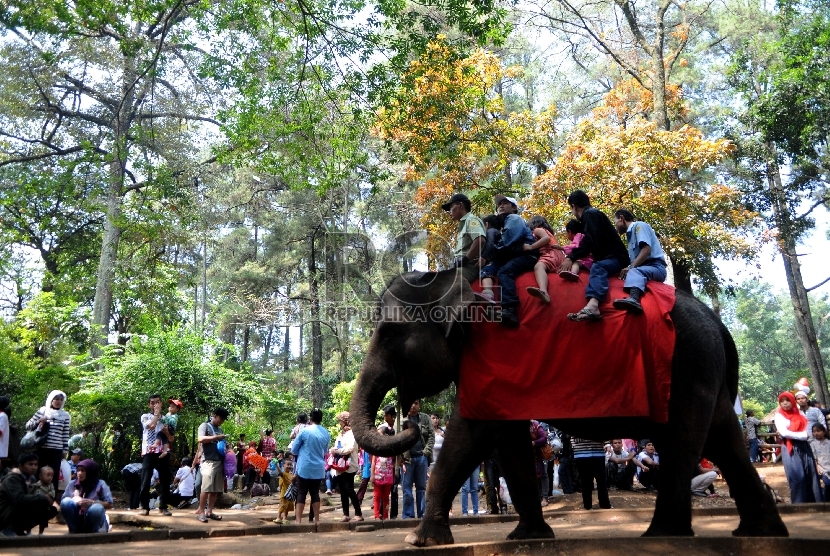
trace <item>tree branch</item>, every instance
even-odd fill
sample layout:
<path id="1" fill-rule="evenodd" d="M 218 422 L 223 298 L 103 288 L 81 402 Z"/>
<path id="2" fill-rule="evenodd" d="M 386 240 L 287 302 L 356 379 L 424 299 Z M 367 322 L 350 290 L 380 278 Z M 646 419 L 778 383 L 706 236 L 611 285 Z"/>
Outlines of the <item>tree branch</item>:
<path id="1" fill-rule="evenodd" d="M 812 287 L 806 289 L 805 291 L 808 292 L 812 291 L 820 287 L 829 281 L 830 281 L 830 277 L 826 278 L 826 279 Z"/>

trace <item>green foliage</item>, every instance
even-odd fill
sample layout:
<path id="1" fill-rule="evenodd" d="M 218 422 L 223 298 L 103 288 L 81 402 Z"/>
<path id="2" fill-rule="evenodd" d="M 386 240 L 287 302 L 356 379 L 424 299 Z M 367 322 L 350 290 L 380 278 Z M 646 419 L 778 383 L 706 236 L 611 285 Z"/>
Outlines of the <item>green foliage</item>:
<path id="1" fill-rule="evenodd" d="M 776 405 L 777 395 L 782 391 L 790 388 L 799 378 L 810 375 L 801 345 L 794 333 L 794 316 L 788 296 L 774 292 L 768 283 L 749 282 L 736 289 L 735 306 L 735 316 L 737 323 L 732 325 L 732 332 L 738 347 L 741 363 L 739 383 L 744 400 L 757 403 L 767 411 Z M 826 318 L 814 319 L 825 365 L 830 364 L 830 328 Z M 817 315 L 830 315 L 830 306 L 826 295 L 822 297 L 812 297 L 811 303 Z"/>

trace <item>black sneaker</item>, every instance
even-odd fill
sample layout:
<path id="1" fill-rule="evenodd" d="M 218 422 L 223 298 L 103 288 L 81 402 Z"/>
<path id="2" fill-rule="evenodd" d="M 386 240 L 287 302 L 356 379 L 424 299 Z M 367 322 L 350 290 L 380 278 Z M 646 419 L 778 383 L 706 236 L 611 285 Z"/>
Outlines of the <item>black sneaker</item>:
<path id="1" fill-rule="evenodd" d="M 519 328 L 520 322 L 515 309 L 509 308 L 502 308 L 501 317 L 501 324 L 509 328 Z"/>
<path id="2" fill-rule="evenodd" d="M 625 310 L 634 314 L 643 314 L 643 308 L 641 304 L 636 300 L 631 297 L 628 297 L 623 299 L 617 299 L 613 301 L 613 308 L 620 310 Z"/>

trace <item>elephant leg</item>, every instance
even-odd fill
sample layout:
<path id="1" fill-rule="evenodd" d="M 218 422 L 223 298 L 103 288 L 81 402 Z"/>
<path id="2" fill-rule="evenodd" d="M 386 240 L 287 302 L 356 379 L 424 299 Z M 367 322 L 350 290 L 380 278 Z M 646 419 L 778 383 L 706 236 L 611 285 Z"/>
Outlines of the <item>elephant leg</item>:
<path id="1" fill-rule="evenodd" d="M 701 434 L 684 437 L 670 433 L 655 443 L 660 459 L 658 495 L 651 524 L 643 536 L 694 536 L 691 524 L 691 481 L 704 445 L 706 427 L 702 429 Z M 698 420 L 702 419 L 707 420 L 704 413 L 697 416 Z"/>
<path id="2" fill-rule="evenodd" d="M 508 487 L 513 504 L 520 517 L 517 527 L 508 535 L 508 539 L 554 538 L 554 533 L 550 526 L 544 521 L 536 476 L 535 465 L 528 423 L 527 421 L 507 421 L 498 423 L 499 432 L 498 437 L 497 460 Z"/>
<path id="3" fill-rule="evenodd" d="M 420 524 L 404 539 L 407 543 L 417 546 L 428 546 L 452 544 L 454 540 L 449 525 L 448 519 L 453 500 L 464 482 L 469 479 L 473 470 L 492 452 L 494 438 L 492 432 L 494 422 L 484 421 L 468 420 L 460 416 L 460 410 L 457 401 L 448 425 L 442 450 L 427 484 L 425 512 Z"/>
<path id="4" fill-rule="evenodd" d="M 736 536 L 788 536 L 788 531 L 779 514 L 774 499 L 764 488 L 756 470 L 749 461 L 740 426 L 734 413 L 733 405 L 726 397 L 721 396 L 704 450 L 704 455 L 718 466 L 735 500 L 740 517 L 740 526 L 731 533 Z"/>

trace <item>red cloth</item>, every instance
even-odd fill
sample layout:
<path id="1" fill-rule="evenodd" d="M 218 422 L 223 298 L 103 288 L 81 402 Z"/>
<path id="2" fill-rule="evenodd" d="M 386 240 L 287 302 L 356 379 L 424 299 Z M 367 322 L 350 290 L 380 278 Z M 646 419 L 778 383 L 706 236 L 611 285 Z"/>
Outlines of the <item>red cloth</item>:
<path id="1" fill-rule="evenodd" d="M 472 339 L 465 347 L 460 370 L 459 391 L 461 413 L 466 419 L 507 420 L 618 417 L 647 417 L 658 423 L 667 423 L 675 331 L 669 314 L 675 303 L 675 288 L 661 283 L 649 283 L 647 292 L 641 299 L 645 314 L 637 315 L 615 309 L 610 305 L 614 299 L 628 296 L 622 291 L 623 281 L 612 277 L 606 302 L 599 306 L 604 318 L 599 321 L 575 322 L 568 320 L 566 314 L 580 310 L 585 304 L 584 292 L 588 274 L 580 273 L 580 282 L 569 282 L 549 273 L 549 305 L 527 294 L 526 287 L 537 286 L 533 272 L 518 277 L 520 327 L 512 330 L 498 323 L 480 322 L 472 324 Z M 480 292 L 480 284 L 476 282 L 473 289 Z"/>

